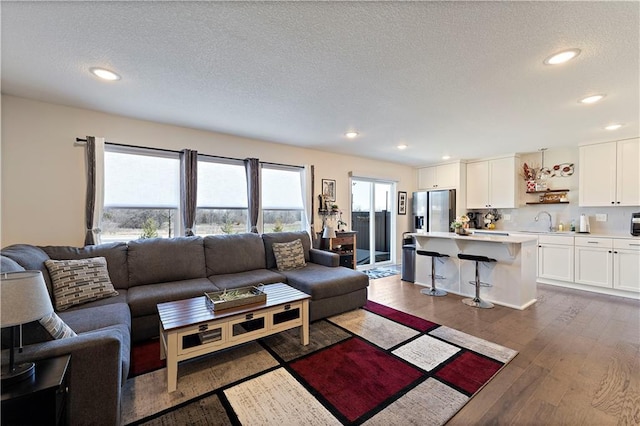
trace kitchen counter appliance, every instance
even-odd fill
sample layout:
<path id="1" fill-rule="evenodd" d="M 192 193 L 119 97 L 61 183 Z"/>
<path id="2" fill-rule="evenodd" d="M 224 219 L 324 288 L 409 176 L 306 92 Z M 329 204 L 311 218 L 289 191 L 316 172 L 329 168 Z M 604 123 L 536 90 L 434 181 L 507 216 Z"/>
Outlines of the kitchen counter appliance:
<path id="1" fill-rule="evenodd" d="M 631 227 L 630 231 L 632 236 L 640 236 L 640 212 L 636 212 L 638 213 L 632 213 L 631 218 Z"/>

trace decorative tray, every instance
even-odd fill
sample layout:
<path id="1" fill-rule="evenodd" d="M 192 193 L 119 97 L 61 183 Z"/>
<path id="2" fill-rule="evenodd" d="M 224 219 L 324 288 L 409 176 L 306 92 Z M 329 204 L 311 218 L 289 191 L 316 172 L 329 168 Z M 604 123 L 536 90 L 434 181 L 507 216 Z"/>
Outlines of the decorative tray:
<path id="1" fill-rule="evenodd" d="M 267 297 L 266 293 L 254 286 L 248 286 L 234 289 L 212 292 L 205 292 L 205 296 L 206 304 L 214 311 L 222 310 L 252 304 L 266 303 Z"/>

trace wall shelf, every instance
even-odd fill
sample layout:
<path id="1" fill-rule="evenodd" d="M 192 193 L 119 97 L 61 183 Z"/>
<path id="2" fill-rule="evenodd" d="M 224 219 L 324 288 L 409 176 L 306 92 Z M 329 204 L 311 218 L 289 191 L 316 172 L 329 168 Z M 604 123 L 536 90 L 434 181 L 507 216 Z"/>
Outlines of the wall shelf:
<path id="1" fill-rule="evenodd" d="M 527 205 L 531 205 L 546 204 L 569 204 L 569 201 L 549 201 L 547 202 L 526 202 Z"/>
<path id="2" fill-rule="evenodd" d="M 548 190 L 534 191 L 529 191 L 525 192 L 528 194 L 532 194 L 551 193 L 570 192 L 570 190 L 569 189 L 546 189 Z"/>

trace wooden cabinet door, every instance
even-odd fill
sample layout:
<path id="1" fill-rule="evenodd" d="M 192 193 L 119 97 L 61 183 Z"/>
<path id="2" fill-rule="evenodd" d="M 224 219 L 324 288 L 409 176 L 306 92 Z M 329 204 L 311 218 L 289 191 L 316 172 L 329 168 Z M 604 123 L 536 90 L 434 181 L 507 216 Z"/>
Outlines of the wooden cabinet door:
<path id="1" fill-rule="evenodd" d="M 467 177 L 466 181 L 467 187 L 467 209 L 483 209 L 488 208 L 489 202 L 489 162 L 487 161 L 471 162 L 467 164 Z"/>
<path id="2" fill-rule="evenodd" d="M 616 164 L 617 168 L 616 173 L 617 173 L 616 200 L 616 205 L 625 206 L 636 206 L 640 205 L 640 139 L 631 139 L 633 140 L 617 141 L 617 160 Z"/>
<path id="3" fill-rule="evenodd" d="M 578 283 L 602 287 L 613 288 L 612 256 L 612 249 L 595 247 L 575 246 L 575 282 Z"/>
<path id="4" fill-rule="evenodd" d="M 608 206 L 615 205 L 616 197 L 616 163 L 617 159 L 616 150 L 616 142 L 605 143 L 579 147 L 579 206 Z"/>
<path id="5" fill-rule="evenodd" d="M 440 165 L 436 166 L 436 184 L 438 189 L 456 189 L 459 185 L 459 164 L 451 163 L 453 164 L 448 164 Z"/>
<path id="6" fill-rule="evenodd" d="M 574 246 L 569 246 L 546 244 L 539 244 L 538 267 L 538 277 L 543 278 L 564 281 L 573 282 L 574 278 Z"/>
<path id="7" fill-rule="evenodd" d="M 515 157 L 498 159 L 489 161 L 489 206 L 492 208 L 516 208 L 516 180 Z"/>
<path id="8" fill-rule="evenodd" d="M 436 167 L 426 167 L 418 169 L 418 189 L 428 190 L 437 187 L 436 176 Z"/>

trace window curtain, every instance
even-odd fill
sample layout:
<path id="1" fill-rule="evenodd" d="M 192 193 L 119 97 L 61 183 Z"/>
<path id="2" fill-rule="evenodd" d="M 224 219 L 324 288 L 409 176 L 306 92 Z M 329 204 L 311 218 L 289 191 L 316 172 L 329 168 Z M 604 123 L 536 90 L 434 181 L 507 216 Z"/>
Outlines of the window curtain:
<path id="1" fill-rule="evenodd" d="M 258 233 L 257 224 L 259 215 L 260 201 L 260 166 L 259 159 L 255 158 L 246 158 L 244 162 L 247 179 L 248 212 L 250 223 L 250 232 L 254 233 Z"/>
<path id="2" fill-rule="evenodd" d="M 104 205 L 104 147 L 105 139 L 91 136 L 86 136 L 86 150 L 85 148 L 87 178 L 85 220 L 85 245 L 91 245 L 100 244 L 101 223 Z"/>
<path id="3" fill-rule="evenodd" d="M 194 236 L 193 228 L 194 228 L 197 204 L 197 170 L 198 154 L 196 150 L 183 149 L 180 153 L 180 207 L 184 232 L 184 236 Z"/>
<path id="4" fill-rule="evenodd" d="M 311 206 L 313 195 L 311 184 L 312 180 L 311 174 L 312 172 L 312 166 L 306 164 L 302 170 L 301 169 L 300 176 L 301 181 L 300 183 L 301 193 L 304 210 L 303 209 L 302 222 L 303 220 L 302 226 L 310 235 L 313 241 L 314 234 L 311 228 L 312 224 L 310 220 L 313 214 Z"/>

